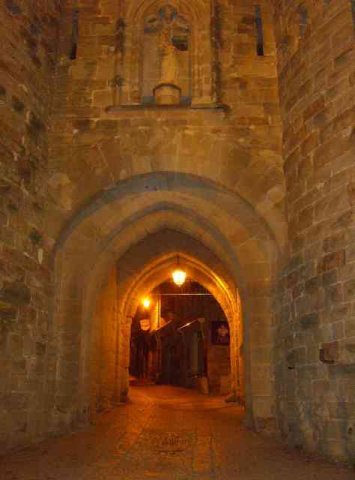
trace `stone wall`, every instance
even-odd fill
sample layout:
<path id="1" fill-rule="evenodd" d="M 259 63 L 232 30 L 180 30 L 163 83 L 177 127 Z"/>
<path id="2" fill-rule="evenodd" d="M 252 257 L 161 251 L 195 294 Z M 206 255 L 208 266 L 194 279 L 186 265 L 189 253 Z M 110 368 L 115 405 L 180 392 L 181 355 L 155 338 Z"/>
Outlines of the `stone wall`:
<path id="1" fill-rule="evenodd" d="M 51 275 L 47 260 L 53 243 L 47 234 L 44 223 L 45 212 L 51 202 L 47 192 L 46 179 L 48 165 L 47 138 L 51 100 L 53 95 L 52 82 L 56 61 L 56 50 L 58 43 L 58 26 L 60 18 L 59 2 L 55 0 L 28 2 L 13 0 L 3 0 L 0 7 L 0 28 L 1 48 L 0 71 L 0 365 L 0 441 L 1 449 L 27 443 L 40 435 L 45 428 L 47 406 L 44 394 L 49 335 L 49 300 L 51 289 Z"/>
<path id="2" fill-rule="evenodd" d="M 98 293 L 118 259 L 149 235 L 169 229 L 187 236 L 181 251 L 187 252 L 195 240 L 214 254 L 232 284 L 240 289 L 243 312 L 244 343 L 230 349 L 236 359 L 242 350 L 247 406 L 257 427 L 277 416 L 281 430 L 290 443 L 340 458 L 353 459 L 354 445 L 355 295 L 354 214 L 355 196 L 354 143 L 354 29 L 350 0 L 274 0 L 275 19 L 268 1 L 259 0 L 263 23 L 264 55 L 256 55 L 255 4 L 248 0 L 219 0 L 211 21 L 211 65 L 200 65 L 202 78 L 211 67 L 211 104 L 171 109 L 119 105 L 117 88 L 120 54 L 124 49 L 119 21 L 125 10 L 132 12 L 138 0 L 19 1 L 4 0 L 0 8 L 2 52 L 0 63 L 0 364 L 0 443 L 3 448 L 29 443 L 46 433 L 66 431 L 83 419 L 95 400 L 99 409 L 110 404 L 109 397 L 119 398 L 118 383 L 125 390 L 128 378 L 113 376 L 114 347 L 100 329 L 100 317 L 112 333 L 111 308 L 104 308 L 106 296 L 114 298 L 112 282 L 100 297 Z M 129 271 L 126 282 L 135 292 L 155 282 L 139 276 L 151 268 L 149 260 Z M 285 190 L 287 205 L 289 253 L 274 303 L 279 315 L 276 322 L 272 304 L 272 287 L 287 245 Z M 121 352 L 117 372 L 126 372 L 129 328 L 125 320 L 117 344 Z M 98 354 L 108 342 L 107 360 L 113 368 L 103 373 Z M 197 275 L 204 271 L 201 249 L 192 255 Z M 269 353 L 276 338 L 275 374 Z M 188 12 L 188 1 L 175 0 L 178 7 Z M 239 306 L 232 314 L 241 330 Z M 281 152 L 281 131 L 283 127 L 284 161 Z M 274 22 L 278 49 L 277 74 Z M 138 68 L 132 62 L 125 71 Z M 280 96 L 283 126 L 278 108 Z"/>
<path id="3" fill-rule="evenodd" d="M 249 322 L 253 331 L 253 338 L 246 340 L 258 379 L 248 381 L 254 388 L 246 396 L 255 403 L 258 418 L 273 417 L 273 379 L 270 359 L 272 314 L 270 288 L 277 266 L 277 253 L 285 246 L 284 187 L 281 153 L 281 126 L 278 104 L 276 57 L 272 15 L 267 2 L 261 2 L 264 24 L 265 56 L 258 56 L 256 51 L 255 4 L 245 0 L 222 0 L 213 19 L 216 64 L 212 65 L 218 75 L 219 101 L 202 107 L 151 108 L 141 105 L 122 106 L 117 103 L 117 55 L 122 39 L 117 30 L 123 4 L 114 0 L 93 0 L 89 4 L 83 0 L 73 8 L 72 2 L 66 2 L 55 89 L 53 125 L 50 148 L 50 185 L 59 207 L 49 215 L 47 223 L 54 237 L 59 237 L 56 259 L 58 308 L 53 321 L 58 325 L 59 364 L 56 401 L 60 403 L 63 422 L 68 424 L 83 413 L 75 398 L 79 390 L 77 378 L 81 370 L 79 355 L 75 352 L 85 348 L 82 331 L 87 322 L 85 302 L 94 297 L 85 293 L 101 260 L 116 252 L 116 259 L 150 232 L 170 227 L 211 244 L 226 258 L 228 268 L 238 271 L 238 259 L 243 265 L 244 300 L 250 304 Z M 70 58 L 68 46 L 74 10 L 78 7 L 79 26 L 76 58 Z M 138 9 L 137 1 L 123 3 Z M 186 9 L 187 1 L 174 2 Z M 131 273 L 133 279 L 140 274 L 139 270 Z M 124 369 L 128 361 L 121 360 Z"/>
<path id="4" fill-rule="evenodd" d="M 149 233 L 171 228 L 211 249 L 240 288 L 245 324 L 244 350 L 247 406 L 255 421 L 275 417 L 273 379 L 270 355 L 272 336 L 271 286 L 276 275 L 278 258 L 287 243 L 284 201 L 285 188 L 281 152 L 281 126 L 278 103 L 276 54 L 271 11 L 266 0 L 260 1 L 264 31 L 264 57 L 256 53 L 255 4 L 248 0 L 220 0 L 213 16 L 213 84 L 219 95 L 203 108 L 150 109 L 140 105 L 122 108 L 117 104 L 117 53 L 121 46 L 118 28 L 122 4 L 136 6 L 138 1 L 84 0 L 63 2 L 63 16 L 53 1 L 20 2 L 6 0 L 2 7 L 1 35 L 6 45 L 0 81 L 4 162 L 0 219 L 4 224 L 2 250 L 1 309 L 4 364 L 2 438 L 6 446 L 28 443 L 46 432 L 62 432 L 73 427 L 85 417 L 92 402 L 89 397 L 90 382 L 83 373 L 89 371 L 88 358 L 95 321 L 95 301 L 105 275 L 121 256 Z M 129 328 L 125 326 L 118 345 L 127 343 Z M 122 356 L 119 371 L 126 369 L 127 359 Z M 188 1 L 176 0 L 182 9 L 188 9 Z M 202 80 L 207 74 L 206 65 L 200 65 Z M 194 261 L 199 265 L 204 262 L 197 251 Z M 133 284 L 140 272 L 136 270 L 130 273 Z M 56 28 L 60 19 L 60 39 Z M 51 81 L 55 65 L 55 83 Z"/>
<path id="5" fill-rule="evenodd" d="M 98 298 L 94 315 L 92 332 L 90 336 L 89 353 L 90 365 L 88 366 L 89 376 L 89 383 L 92 389 L 90 393 L 91 404 L 90 405 L 90 418 L 110 408 L 115 404 L 119 402 L 119 398 L 115 397 L 115 392 L 117 392 L 117 353 L 118 327 L 119 323 L 117 303 L 118 299 L 116 268 L 114 267 L 101 289 Z"/>
<path id="6" fill-rule="evenodd" d="M 255 44 L 254 5 L 246 1 L 233 2 L 226 0 L 220 2 L 219 17 L 215 20 L 220 36 L 218 47 L 220 77 L 220 101 L 227 109 L 219 108 L 214 104 L 203 110 L 178 108 L 174 110 L 138 108 L 110 108 L 117 103 L 117 94 L 113 82 L 116 72 L 117 50 L 120 40 L 117 36 L 117 23 L 120 13 L 117 0 L 107 1 L 93 0 L 88 7 L 86 2 L 79 2 L 79 34 L 76 60 L 68 59 L 69 48 L 66 40 L 61 43 L 61 62 L 58 68 L 54 102 L 56 115 L 53 120 L 53 134 L 51 146 L 51 184 L 61 205 L 61 218 L 52 221 L 53 227 L 60 231 L 64 220 L 68 218 L 95 194 L 124 179 L 137 175 L 158 171 L 184 171 L 214 180 L 241 195 L 254 206 L 272 228 L 284 232 L 283 217 L 284 186 L 280 148 L 281 127 L 279 118 L 274 39 L 270 9 L 264 6 L 265 57 L 257 57 Z M 68 39 L 73 12 L 72 3 L 67 1 L 62 39 Z"/>
<path id="7" fill-rule="evenodd" d="M 275 2 L 279 66 L 280 95 L 284 129 L 284 166 L 287 188 L 287 202 L 290 248 L 290 258 L 281 283 L 281 289 L 284 293 L 277 330 L 277 367 L 278 413 L 282 431 L 292 444 L 354 461 L 355 443 L 355 287 L 355 209 L 354 184 L 355 174 L 354 149 L 355 141 L 354 128 L 355 74 L 354 28 L 350 2 L 346 0 L 314 1 L 281 1 Z"/>

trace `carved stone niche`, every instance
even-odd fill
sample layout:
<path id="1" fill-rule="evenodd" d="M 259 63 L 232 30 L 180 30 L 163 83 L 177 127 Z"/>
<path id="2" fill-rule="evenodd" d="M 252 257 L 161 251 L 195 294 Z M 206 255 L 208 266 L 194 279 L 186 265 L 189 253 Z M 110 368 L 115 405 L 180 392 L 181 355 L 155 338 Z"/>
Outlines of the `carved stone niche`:
<path id="1" fill-rule="evenodd" d="M 117 86 L 116 105 L 126 106 L 133 105 L 159 105 L 206 106 L 216 104 L 217 98 L 213 67 L 216 63 L 216 53 L 213 49 L 211 26 L 211 18 L 213 10 L 213 0 L 167 0 L 125 0 L 122 11 L 122 17 L 118 23 L 121 27 L 121 46 L 118 50 L 117 70 L 114 77 L 119 80 Z"/>

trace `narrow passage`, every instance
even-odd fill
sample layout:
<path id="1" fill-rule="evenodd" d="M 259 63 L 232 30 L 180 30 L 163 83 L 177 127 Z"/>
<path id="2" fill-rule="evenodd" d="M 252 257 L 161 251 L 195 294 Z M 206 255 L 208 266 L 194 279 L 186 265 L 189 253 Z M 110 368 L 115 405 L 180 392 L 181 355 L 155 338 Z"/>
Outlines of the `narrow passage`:
<path id="1" fill-rule="evenodd" d="M 300 452 L 288 449 L 277 441 L 247 430 L 242 423 L 242 410 L 237 406 L 224 403 L 223 397 L 211 397 L 178 387 L 152 386 L 132 387 L 129 403 L 99 417 L 97 424 L 69 436 L 48 440 L 35 447 L 3 457 L 0 461 L 0 480 L 134 480 L 151 479 L 174 480 L 210 480 L 355 480 L 355 470 L 327 463 L 322 459 L 312 457 Z"/>

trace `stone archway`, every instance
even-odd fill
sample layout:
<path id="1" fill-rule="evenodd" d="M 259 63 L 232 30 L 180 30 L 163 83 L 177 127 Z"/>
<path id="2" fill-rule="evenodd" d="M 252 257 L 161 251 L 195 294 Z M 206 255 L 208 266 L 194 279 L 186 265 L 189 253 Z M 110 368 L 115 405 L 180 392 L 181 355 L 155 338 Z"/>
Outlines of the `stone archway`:
<path id="1" fill-rule="evenodd" d="M 122 392 L 127 390 L 127 379 L 129 335 L 131 320 L 143 296 L 168 278 L 176 260 L 176 254 L 179 254 L 188 272 L 188 276 L 199 283 L 211 292 L 220 305 L 230 324 L 232 334 L 231 339 L 232 358 L 231 362 L 232 380 L 231 391 L 240 398 L 244 397 L 239 376 L 237 372 L 240 368 L 240 351 L 243 341 L 239 293 L 232 276 L 217 257 L 199 241 L 188 235 L 170 230 L 165 230 L 151 234 L 130 249 L 118 262 L 118 288 L 120 292 L 120 296 L 118 308 L 121 321 L 120 326 L 123 332 L 120 336 L 122 343 L 120 355 L 122 367 L 121 378 L 125 380 L 121 388 Z M 142 264 L 133 265 L 138 257 Z"/>
<path id="2" fill-rule="evenodd" d="M 57 295 L 53 313 L 55 325 L 57 378 L 55 388 L 49 392 L 56 404 L 53 420 L 55 424 L 72 422 L 86 415 L 90 404 L 86 365 L 89 352 L 89 342 L 97 293 L 113 265 L 131 247 L 151 233 L 172 229 L 193 239 L 212 252 L 217 261 L 211 270 L 224 268 L 228 276 L 239 289 L 243 304 L 245 355 L 249 359 L 246 363 L 246 390 L 248 411 L 254 422 L 273 417 L 273 388 L 271 359 L 272 341 L 272 322 L 271 301 L 273 277 L 279 254 L 279 247 L 271 231 L 254 209 L 239 197 L 212 183 L 190 175 L 165 172 L 138 177 L 125 181 L 93 198 L 72 220 L 64 231 L 57 245 L 55 262 Z"/>
<path id="3" fill-rule="evenodd" d="M 131 263 L 130 261 L 140 249 L 146 249 L 160 237 L 168 245 L 168 249 L 160 249 L 165 253 L 160 255 L 156 252 L 149 256 L 151 260 L 143 266 L 138 275 L 131 275 L 118 284 L 122 297 L 119 303 L 121 337 L 120 350 L 120 364 L 122 368 L 121 378 L 123 382 L 121 386 L 121 392 L 125 393 L 128 388 L 128 370 L 130 329 L 132 320 L 143 297 L 169 279 L 176 263 L 177 253 L 187 273 L 189 279 L 195 281 L 211 293 L 220 306 L 229 324 L 231 337 L 230 350 L 230 367 L 231 373 L 230 396 L 241 403 L 245 403 L 244 378 L 243 366 L 244 362 L 243 347 L 243 329 L 241 300 L 235 283 L 222 264 L 210 251 L 197 241 L 192 238 L 177 232 L 167 230 L 151 235 L 132 248 L 118 261 L 118 268 L 124 263 Z M 247 395 L 249 400 L 250 392 L 248 387 Z M 190 242 L 186 249 L 186 241 Z"/>

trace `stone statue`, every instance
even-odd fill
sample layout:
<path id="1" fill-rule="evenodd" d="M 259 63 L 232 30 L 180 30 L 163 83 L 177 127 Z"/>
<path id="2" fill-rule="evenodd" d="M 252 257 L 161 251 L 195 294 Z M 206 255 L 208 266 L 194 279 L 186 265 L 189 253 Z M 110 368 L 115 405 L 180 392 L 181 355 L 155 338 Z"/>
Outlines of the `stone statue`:
<path id="1" fill-rule="evenodd" d="M 158 38 L 159 64 L 159 74 L 157 71 L 157 83 L 152 91 L 155 99 L 155 103 L 159 105 L 176 105 L 180 103 L 181 97 L 181 76 L 184 72 L 180 72 L 180 66 L 179 51 L 182 50 L 179 45 L 174 45 L 174 38 L 180 39 L 188 36 L 189 32 L 189 27 L 186 21 L 180 16 L 175 8 L 170 5 L 167 5 L 159 9 L 158 14 L 147 17 L 145 24 L 145 33 L 152 33 L 157 34 Z"/>
<path id="2" fill-rule="evenodd" d="M 177 85 L 178 79 L 178 65 L 177 48 L 173 44 L 171 40 L 169 29 L 164 29 L 161 36 L 161 56 L 160 79 L 160 83 L 164 84 L 168 84 Z"/>

